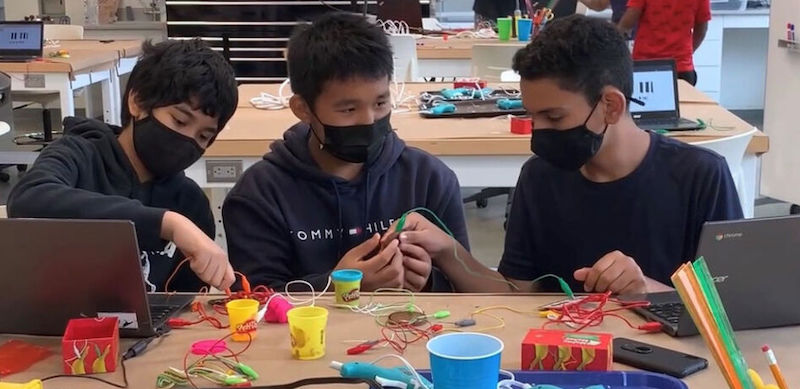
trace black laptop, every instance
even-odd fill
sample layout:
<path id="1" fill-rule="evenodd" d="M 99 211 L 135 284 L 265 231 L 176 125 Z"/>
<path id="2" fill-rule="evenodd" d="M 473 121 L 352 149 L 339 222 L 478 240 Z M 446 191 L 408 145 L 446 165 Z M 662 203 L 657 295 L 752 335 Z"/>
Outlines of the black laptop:
<path id="1" fill-rule="evenodd" d="M 698 130 L 704 128 L 697 122 L 680 117 L 676 67 L 675 60 L 652 60 L 634 61 L 633 82 L 633 98 L 641 101 L 645 105 L 631 104 L 630 110 L 636 124 L 642 129 L 651 130 L 683 131 Z"/>
<path id="2" fill-rule="evenodd" d="M 2 252 L 0 263 L 0 286 L 5 297 L 0 299 L 0 312 L 4 312 L 0 321 L 0 333 L 62 336 L 69 318 L 118 316 L 121 337 L 150 337 L 163 330 L 167 319 L 178 312 L 193 300 L 193 296 L 183 294 L 167 295 L 146 293 L 134 225 L 129 221 L 97 220 L 0 219 L 0 245 Z"/>
<path id="3" fill-rule="evenodd" d="M 734 331 L 796 325 L 800 324 L 800 307 L 791 301 L 796 296 L 800 296 L 800 258 L 797 253 L 800 246 L 800 216 L 781 217 L 705 223 L 702 230 L 697 255 L 705 258 Z M 647 319 L 662 322 L 664 331 L 673 336 L 697 335 L 698 331 L 676 292 L 648 294 L 646 298 L 652 303 L 650 307 L 635 310 Z"/>
<path id="4" fill-rule="evenodd" d="M 43 51 L 43 23 L 40 21 L 0 21 L 0 62 L 25 62 L 42 57 Z"/>

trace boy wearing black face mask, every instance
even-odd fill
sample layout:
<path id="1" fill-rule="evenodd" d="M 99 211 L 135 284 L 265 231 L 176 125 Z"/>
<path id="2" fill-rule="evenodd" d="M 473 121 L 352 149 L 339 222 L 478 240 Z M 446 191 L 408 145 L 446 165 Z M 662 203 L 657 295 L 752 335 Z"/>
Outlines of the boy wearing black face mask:
<path id="1" fill-rule="evenodd" d="M 400 242 L 424 246 L 439 267 L 449 276 L 457 290 L 479 292 L 560 290 L 558 284 L 550 280 L 534 285 L 529 281 L 547 274 L 555 274 L 565 279 L 572 287 L 591 292 L 638 293 L 665 290 L 670 276 L 681 263 L 694 258 L 701 226 L 707 221 L 743 218 L 735 187 L 724 158 L 716 153 L 638 129 L 628 109 L 632 86 L 632 61 L 624 39 L 609 23 L 580 16 L 573 16 L 553 23 L 515 56 L 513 68 L 520 73 L 523 104 L 533 117 L 532 149 L 538 157 L 531 158 L 522 168 L 510 215 L 504 254 L 497 273 L 483 267 L 463 248 L 459 248 L 460 256 L 473 271 L 469 273 L 453 254 L 452 244 L 438 228 L 417 215 L 410 215 Z"/>
<path id="2" fill-rule="evenodd" d="M 403 287 L 413 290 L 452 290 L 448 281 L 432 266 L 429 255 L 418 246 L 400 244 L 395 240 L 381 244 L 380 235 L 407 210 L 417 207 L 427 207 L 439 215 L 452 230 L 463 245 L 468 245 L 458 181 L 453 173 L 437 159 L 419 150 L 409 147 L 392 131 L 390 81 L 393 71 L 392 52 L 384 32 L 357 15 L 329 14 L 295 32 L 289 42 L 287 56 L 291 85 L 295 95 L 291 98 L 290 109 L 302 121 L 285 132 L 283 141 L 274 142 L 262 161 L 249 168 L 229 195 L 222 209 L 231 261 L 253 283 L 279 288 L 291 280 L 304 279 L 320 290 L 326 286 L 330 272 L 335 269 L 360 269 L 363 273 L 362 289 L 367 291 L 383 287 Z"/>
<path id="3" fill-rule="evenodd" d="M 195 292 L 201 288 L 203 282 L 222 289 L 229 287 L 234 281 L 233 271 L 223 250 L 214 243 L 215 225 L 208 201 L 201 189 L 183 174 L 183 170 L 198 160 L 233 114 L 238 100 L 237 88 L 232 68 L 222 57 L 199 40 L 187 41 L 170 41 L 153 45 L 145 42 L 142 56 L 132 71 L 123 102 L 122 128 L 95 120 L 71 117 L 64 119 L 65 136 L 43 150 L 36 162 L 13 189 L 9 199 L 8 209 L 10 217 L 23 217 L 132 220 L 135 224 L 145 278 L 149 291 L 163 291 L 168 278 L 183 258 L 192 258 L 173 278 L 167 289 Z"/>

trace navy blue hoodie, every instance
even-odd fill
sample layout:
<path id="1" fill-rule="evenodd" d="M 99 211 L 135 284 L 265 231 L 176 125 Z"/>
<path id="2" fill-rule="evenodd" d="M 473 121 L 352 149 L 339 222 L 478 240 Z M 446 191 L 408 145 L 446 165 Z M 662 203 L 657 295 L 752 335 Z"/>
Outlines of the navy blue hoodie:
<path id="1" fill-rule="evenodd" d="M 64 120 L 65 136 L 45 148 L 33 165 L 11 192 L 8 205 L 9 216 L 14 217 L 129 220 L 134 221 L 145 279 L 149 291 L 163 291 L 166 280 L 183 257 L 179 250 L 166 250 L 167 242 L 160 238 L 161 224 L 164 213 L 170 210 L 180 213 L 192 221 L 212 239 L 215 234 L 215 225 L 207 197 L 195 182 L 180 173 L 175 176 L 141 184 L 117 138 L 122 129 L 93 119 L 69 117 Z M 197 292 L 203 284 L 186 264 L 170 283 L 169 290 Z"/>
<path id="2" fill-rule="evenodd" d="M 223 207 L 223 216 L 228 244 L 229 257 L 234 268 L 246 274 L 252 284 L 280 288 L 291 280 L 304 279 L 319 289 L 324 288 L 330 272 L 347 252 L 373 235 L 384 231 L 407 210 L 417 207 L 427 207 L 438 215 L 465 247 L 469 247 L 458 180 L 453 172 L 437 159 L 421 150 L 409 147 L 392 132 L 386 136 L 382 150 L 373 161 L 368 161 L 362 174 L 352 182 L 324 173 L 312 158 L 308 148 L 309 126 L 301 123 L 290 128 L 284 135 L 284 140 L 274 142 L 264 158 L 246 171 L 228 196 Z M 431 289 L 435 291 L 453 290 L 442 274 L 434 268 Z"/>

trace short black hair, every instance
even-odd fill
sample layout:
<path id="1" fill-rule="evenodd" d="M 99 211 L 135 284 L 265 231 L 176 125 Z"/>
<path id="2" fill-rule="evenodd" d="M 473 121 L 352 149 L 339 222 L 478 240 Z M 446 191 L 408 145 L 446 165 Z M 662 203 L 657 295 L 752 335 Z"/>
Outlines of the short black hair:
<path id="1" fill-rule="evenodd" d="M 516 53 L 513 59 L 513 68 L 524 80 L 536 80 L 546 78 L 556 79 L 562 89 L 582 93 L 590 104 L 596 103 L 601 97 L 602 89 L 606 86 L 616 87 L 627 97 L 631 97 L 633 80 L 632 69 L 633 65 L 628 45 L 622 33 L 611 24 L 604 20 L 578 15 L 573 15 L 568 17 L 554 20 L 527 46 Z"/>
<path id="2" fill-rule="evenodd" d="M 238 91 L 233 69 L 222 55 L 212 50 L 206 43 L 199 39 L 190 40 L 169 41 L 153 44 L 147 40 L 142 47 L 142 53 L 130 76 L 123 99 L 121 116 L 123 126 L 127 126 L 133 119 L 128 107 L 128 99 L 132 90 L 135 94 L 137 106 L 150 113 L 153 109 L 176 104 L 186 103 L 207 115 L 218 119 L 218 133 L 232 116 L 238 104 Z"/>
<path id="3" fill-rule="evenodd" d="M 288 43 L 287 56 L 289 78 L 293 92 L 301 97 L 312 106 L 321 92 L 325 82 L 332 80 L 345 80 L 355 77 L 378 80 L 383 77 L 393 78 L 393 55 L 389 41 L 383 29 L 359 15 L 340 12 L 324 14 L 310 25 L 302 25 L 295 30 Z"/>

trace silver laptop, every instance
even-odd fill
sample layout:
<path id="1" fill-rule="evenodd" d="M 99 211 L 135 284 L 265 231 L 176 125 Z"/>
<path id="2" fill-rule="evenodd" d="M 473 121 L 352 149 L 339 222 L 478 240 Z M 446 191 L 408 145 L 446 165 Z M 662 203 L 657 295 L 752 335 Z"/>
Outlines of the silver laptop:
<path id="1" fill-rule="evenodd" d="M 633 72 L 633 90 L 632 97 L 642 102 L 645 105 L 631 104 L 630 110 L 634 120 L 640 128 L 649 130 L 685 131 L 703 129 L 702 125 L 697 122 L 683 118 L 680 115 L 676 68 L 675 61 L 671 60 L 656 60 L 634 61 Z"/>
<path id="2" fill-rule="evenodd" d="M 40 335 L 63 335 L 68 320 L 74 318 L 115 316 L 119 318 L 121 337 L 150 337 L 163 330 L 166 320 L 191 302 L 194 297 L 186 295 L 147 294 L 139 258 L 139 252 L 133 223 L 129 221 L 101 220 L 29 219 L 0 219 L 0 246 L 2 253 L 0 264 L 0 286 L 4 297 L 0 299 L 0 333 Z"/>
<path id="3" fill-rule="evenodd" d="M 793 296 L 800 296 L 800 220 L 800 216 L 783 217 L 714 222 L 705 223 L 702 230 L 696 257 L 704 256 L 734 330 L 743 330 L 795 325 L 800 325 L 800 307 L 792 302 Z M 638 313 L 651 320 L 660 321 L 665 332 L 675 336 L 685 336 L 697 334 L 697 330 L 676 292 L 648 294 L 647 299 L 652 303 L 651 307 L 636 309 Z"/>
<path id="4" fill-rule="evenodd" d="M 34 21 L 29 22 L 25 21 L 0 21 L 0 62 L 22 62 L 31 60 L 42 57 L 43 51 L 43 23 Z"/>

